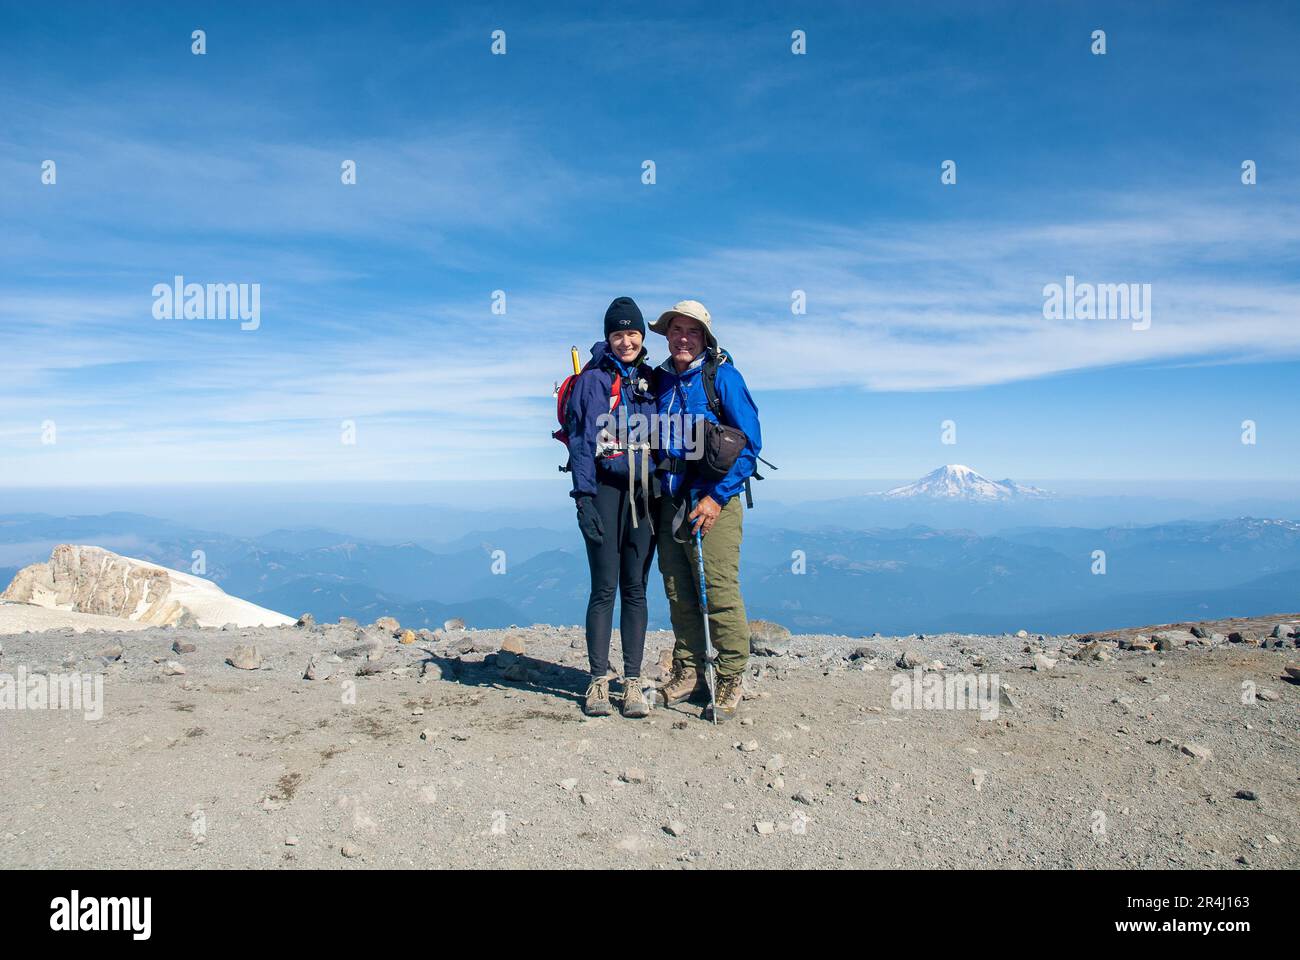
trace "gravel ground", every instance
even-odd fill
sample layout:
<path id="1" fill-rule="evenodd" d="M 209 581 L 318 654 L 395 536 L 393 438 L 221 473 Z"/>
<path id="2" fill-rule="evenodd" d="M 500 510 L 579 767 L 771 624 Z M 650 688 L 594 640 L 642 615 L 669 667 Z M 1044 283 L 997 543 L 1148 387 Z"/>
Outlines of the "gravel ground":
<path id="1" fill-rule="evenodd" d="M 6 867 L 622 867 L 982 867 L 1295 868 L 1300 865 L 1300 691 L 1283 669 L 1300 662 L 1294 636 L 1265 639 L 1276 622 L 1300 623 L 1298 615 L 1206 625 L 1204 641 L 1176 630 L 1160 651 L 1118 649 L 1161 628 L 1117 632 L 1094 641 L 1076 637 L 936 635 L 922 638 L 774 637 L 774 655 L 753 657 L 741 719 L 716 727 L 701 720 L 699 705 L 655 709 L 647 719 L 585 718 L 577 705 L 585 683 L 585 651 L 578 628 L 422 631 L 403 644 L 393 630 L 342 625 L 214 630 L 161 628 L 112 635 L 58 630 L 4 636 L 0 674 L 36 670 L 103 674 L 103 717 L 92 721 L 75 711 L 0 709 L 0 857 Z M 1000 678 L 996 720 L 972 709 L 907 709 L 894 690 L 923 676 L 897 666 L 906 653 L 938 676 L 975 672 Z M 247 671 L 228 664 L 239 645 L 255 645 L 262 664 Z M 672 635 L 651 635 L 646 664 L 655 664 Z M 311 658 L 326 679 L 303 679 Z M 504 643 L 526 653 L 496 653 Z"/>

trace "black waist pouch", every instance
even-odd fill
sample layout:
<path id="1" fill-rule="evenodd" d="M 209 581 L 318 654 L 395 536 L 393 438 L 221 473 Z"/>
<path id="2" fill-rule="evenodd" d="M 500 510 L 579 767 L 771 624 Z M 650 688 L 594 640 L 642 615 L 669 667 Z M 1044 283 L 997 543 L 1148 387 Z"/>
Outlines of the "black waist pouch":
<path id="1" fill-rule="evenodd" d="M 744 432 L 736 428 L 703 419 L 702 453 L 701 459 L 697 462 L 697 469 L 700 476 L 709 481 L 717 481 L 726 476 L 747 444 L 748 438 Z"/>

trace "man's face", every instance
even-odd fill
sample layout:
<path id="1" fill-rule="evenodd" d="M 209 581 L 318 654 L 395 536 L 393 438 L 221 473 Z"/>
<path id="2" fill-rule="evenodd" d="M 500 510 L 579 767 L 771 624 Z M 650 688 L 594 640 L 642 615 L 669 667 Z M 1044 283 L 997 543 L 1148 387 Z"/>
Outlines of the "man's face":
<path id="1" fill-rule="evenodd" d="M 667 336 L 670 357 L 675 361 L 682 363 L 690 363 L 704 351 L 706 340 L 703 324 L 697 320 L 676 315 L 671 321 L 668 329 Z"/>

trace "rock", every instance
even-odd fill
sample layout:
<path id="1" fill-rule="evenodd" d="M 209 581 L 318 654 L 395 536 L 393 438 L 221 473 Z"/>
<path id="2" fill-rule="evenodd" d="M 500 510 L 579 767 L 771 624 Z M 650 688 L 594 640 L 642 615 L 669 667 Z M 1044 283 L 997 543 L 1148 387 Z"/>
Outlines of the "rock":
<path id="1" fill-rule="evenodd" d="M 1030 635 L 1028 633 L 1025 629 L 1021 629 L 1016 632 L 1015 636 L 1022 639 L 1026 638 Z"/>
<path id="2" fill-rule="evenodd" d="M 595 799 L 593 795 L 584 792 L 578 795 L 579 801 L 584 805 L 591 805 L 595 803 Z"/>
<path id="3" fill-rule="evenodd" d="M 427 728 L 421 731 L 420 738 L 423 741 L 429 742 L 436 738 L 436 732 Z"/>
<path id="4" fill-rule="evenodd" d="M 790 630 L 782 625 L 766 620 L 749 620 L 751 653 L 758 656 L 781 656 L 788 652 L 790 639 L 792 635 Z"/>
<path id="5" fill-rule="evenodd" d="M 95 656 L 110 662 L 120 660 L 124 653 L 123 647 L 119 644 L 113 644 L 97 652 Z"/>
<path id="6" fill-rule="evenodd" d="M 304 679 L 315 681 L 318 680 L 326 680 L 331 676 L 332 670 L 329 664 L 318 656 L 314 655 L 310 657 L 304 672 Z"/>
<path id="7" fill-rule="evenodd" d="M 340 852 L 342 856 L 349 859 L 353 859 L 361 856 L 361 848 L 353 842 L 349 841 L 341 845 Z"/>
<path id="8" fill-rule="evenodd" d="M 1253 644 L 1255 641 L 1253 637 L 1238 631 L 1233 631 L 1229 633 L 1227 638 L 1229 643 L 1242 643 Z"/>
<path id="9" fill-rule="evenodd" d="M 1208 761 L 1213 759 L 1213 752 L 1208 748 L 1194 742 L 1189 742 L 1181 745 L 1180 749 L 1182 753 L 1195 759 L 1200 762 Z"/>
<path id="10" fill-rule="evenodd" d="M 344 627 L 357 628 L 359 625 L 357 620 L 351 617 L 345 616 L 341 616 L 338 620 L 338 624 Z"/>
<path id="11" fill-rule="evenodd" d="M 196 651 L 197 647 L 193 642 L 178 639 L 173 642 L 171 649 L 174 653 L 179 654 L 192 653 Z"/>
<path id="12" fill-rule="evenodd" d="M 813 796 L 808 790 L 804 789 L 794 794 L 792 798 L 794 801 L 805 805 L 811 805 L 815 802 Z"/>
<path id="13" fill-rule="evenodd" d="M 449 632 L 458 631 L 462 631 L 466 629 L 465 621 L 461 618 L 452 618 L 445 621 L 443 627 L 444 631 Z"/>
<path id="14" fill-rule="evenodd" d="M 1013 698 L 1005 686 L 999 684 L 998 689 L 999 702 L 1000 706 L 1015 710 L 1019 710 L 1019 706 Z"/>
<path id="15" fill-rule="evenodd" d="M 172 660 L 164 662 L 162 669 L 163 676 L 178 676 L 186 674 L 187 671 L 183 665 L 176 661 Z"/>
<path id="16" fill-rule="evenodd" d="M 356 671 L 356 676 L 372 676 L 384 673 L 390 669 L 391 665 L 381 660 L 374 660 L 368 659 L 360 663 Z"/>
<path id="17" fill-rule="evenodd" d="M 1257 699 L 1267 702 L 1275 702 L 1280 699 L 1279 695 L 1274 691 L 1267 689 L 1260 689 L 1256 695 Z"/>
<path id="18" fill-rule="evenodd" d="M 897 658 L 895 664 L 898 669 L 911 670 L 923 665 L 924 661 L 922 657 L 910 650 L 904 650 Z"/>
<path id="19" fill-rule="evenodd" d="M 876 657 L 876 651 L 866 646 L 858 646 L 848 656 L 849 661 L 856 661 L 864 659 L 870 659 Z"/>
<path id="20" fill-rule="evenodd" d="M 523 655 L 526 651 L 526 644 L 522 637 L 515 635 L 510 635 L 501 644 L 500 651 L 516 655 Z"/>
<path id="21" fill-rule="evenodd" d="M 970 768 L 971 781 L 976 791 L 980 792 L 989 772 L 983 768 Z"/>
<path id="22" fill-rule="evenodd" d="M 1246 789 L 1240 789 L 1235 792 L 1234 797 L 1238 799 L 1249 801 L 1258 801 L 1258 796 L 1254 791 Z"/>
<path id="23" fill-rule="evenodd" d="M 284 842 L 286 846 L 297 846 L 300 842 L 299 837 L 291 835 L 286 837 Z"/>
<path id="24" fill-rule="evenodd" d="M 625 769 L 620 775 L 619 779 L 626 783 L 633 784 L 640 784 L 645 782 L 646 778 L 645 770 L 635 767 Z"/>
<path id="25" fill-rule="evenodd" d="M 1283 668 L 1285 672 L 1293 681 L 1300 682 L 1300 666 L 1292 665 L 1287 665 Z"/>
<path id="26" fill-rule="evenodd" d="M 1208 640 L 1212 635 L 1210 631 L 1199 625 L 1191 627 L 1190 631 L 1197 639 Z"/>
<path id="27" fill-rule="evenodd" d="M 295 625 L 300 628 L 309 628 L 315 625 L 316 621 L 312 613 L 305 613 L 300 616 Z"/>
<path id="28" fill-rule="evenodd" d="M 755 823 L 755 829 L 758 834 L 764 836 L 774 834 L 776 828 L 774 823 L 769 821 L 761 821 Z"/>
<path id="29" fill-rule="evenodd" d="M 427 660 L 423 662 L 421 670 L 421 676 L 433 680 L 442 680 L 444 675 L 442 668 L 438 662 L 434 660 Z"/>
<path id="30" fill-rule="evenodd" d="M 1269 637 L 1276 638 L 1287 638 L 1295 631 L 1291 625 L 1279 623 L 1274 626 L 1272 631 Z"/>
<path id="31" fill-rule="evenodd" d="M 757 740 L 751 740 L 744 743 L 739 747 L 742 752 L 753 752 L 757 750 L 759 746 Z"/>
<path id="32" fill-rule="evenodd" d="M 1156 649 L 1162 651 L 1168 651 L 1183 648 L 1196 639 L 1192 634 L 1181 631 L 1161 631 L 1154 634 L 1153 639 Z"/>
<path id="33" fill-rule="evenodd" d="M 1033 657 L 1032 663 L 1034 671 L 1047 671 L 1052 669 L 1057 665 L 1057 660 L 1047 657 L 1040 653 L 1036 653 Z"/>
<path id="34" fill-rule="evenodd" d="M 256 670 L 262 666 L 262 657 L 255 646 L 240 644 L 235 647 L 231 656 L 227 658 L 226 663 L 239 669 L 248 670 Z"/>
<path id="35" fill-rule="evenodd" d="M 474 648 L 474 642 L 472 638 L 465 637 L 453 642 L 450 647 L 451 651 L 457 655 L 463 655 L 473 652 Z"/>
<path id="36" fill-rule="evenodd" d="M 412 645 L 417 641 L 417 636 L 411 629 L 407 629 L 402 631 L 398 641 L 404 645 Z"/>
<path id="37" fill-rule="evenodd" d="M 462 742 L 470 740 L 471 735 L 469 731 L 464 729 L 459 729 L 451 732 L 451 737 L 453 740 Z"/>
<path id="38" fill-rule="evenodd" d="M 373 623 L 372 626 L 386 633 L 390 636 L 395 636 L 401 629 L 400 624 L 396 619 L 390 616 L 384 616 L 376 619 Z"/>
<path id="39" fill-rule="evenodd" d="M 558 782 L 558 785 L 567 792 L 571 792 L 576 786 L 578 782 L 577 778 L 567 778 Z"/>
<path id="40" fill-rule="evenodd" d="M 768 759 L 764 766 L 765 771 L 769 773 L 776 773 L 785 767 L 785 761 L 783 755 L 776 754 Z"/>
<path id="41" fill-rule="evenodd" d="M 672 820 L 662 828 L 665 832 L 674 837 L 681 837 L 686 832 L 686 828 L 685 824 L 677 820 Z"/>

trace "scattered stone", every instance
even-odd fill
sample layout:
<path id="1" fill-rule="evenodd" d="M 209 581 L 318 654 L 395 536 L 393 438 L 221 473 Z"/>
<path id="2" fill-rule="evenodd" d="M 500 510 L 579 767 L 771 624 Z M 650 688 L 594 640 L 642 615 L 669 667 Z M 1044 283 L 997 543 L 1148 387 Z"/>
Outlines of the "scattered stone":
<path id="1" fill-rule="evenodd" d="M 755 829 L 758 834 L 763 836 L 774 834 L 776 829 L 775 824 L 769 821 L 761 821 L 755 823 Z"/>
<path id="2" fill-rule="evenodd" d="M 341 846 L 340 851 L 342 856 L 349 859 L 353 859 L 361 856 L 361 850 L 359 846 L 349 840 Z"/>
<path id="3" fill-rule="evenodd" d="M 674 837 L 681 837 L 686 832 L 686 828 L 685 824 L 677 820 L 673 820 L 666 824 L 663 828 L 665 832 Z"/>
<path id="4" fill-rule="evenodd" d="M 262 657 L 255 646 L 239 644 L 235 647 L 231 656 L 227 658 L 226 663 L 239 669 L 248 670 L 256 670 L 262 666 Z"/>
<path id="5" fill-rule="evenodd" d="M 1191 627 L 1190 631 L 1196 638 L 1204 640 L 1210 639 L 1212 635 L 1210 631 L 1199 625 Z"/>
<path id="6" fill-rule="evenodd" d="M 383 616 L 375 620 L 371 626 L 385 632 L 390 636 L 395 636 L 401 629 L 398 621 L 394 618 L 390 616 Z"/>
<path id="7" fill-rule="evenodd" d="M 970 768 L 971 780 L 974 787 L 977 792 L 982 791 L 982 786 L 987 777 L 988 771 L 984 769 L 976 768 Z"/>
<path id="8" fill-rule="evenodd" d="M 1021 629 L 1016 632 L 1015 637 L 1023 639 L 1029 636 L 1028 632 L 1025 629 Z"/>
<path id="9" fill-rule="evenodd" d="M 1057 663 L 1056 659 L 1049 658 L 1039 652 L 1033 655 L 1033 669 L 1036 671 L 1047 671 L 1053 669 Z"/>
<path id="10" fill-rule="evenodd" d="M 416 643 L 417 637 L 414 631 L 407 629 L 402 631 L 399 638 L 399 642 L 404 645 L 412 645 Z"/>
<path id="11" fill-rule="evenodd" d="M 115 661 L 119 660 L 123 657 L 124 651 L 123 647 L 119 644 L 114 644 L 102 649 L 94 655 L 107 661 Z"/>
<path id="12" fill-rule="evenodd" d="M 297 846 L 300 841 L 298 837 L 293 835 L 286 837 L 285 842 L 285 846 Z"/>
<path id="13" fill-rule="evenodd" d="M 1192 757 L 1201 762 L 1209 761 L 1213 759 L 1213 752 L 1208 748 L 1194 742 L 1189 742 L 1181 745 L 1180 750 L 1184 754 Z"/>
<path id="14" fill-rule="evenodd" d="M 173 642 L 171 649 L 174 653 L 179 654 L 192 653 L 196 651 L 197 647 L 193 642 L 178 639 Z"/>
<path id="15" fill-rule="evenodd" d="M 791 631 L 782 625 L 766 620 L 749 620 L 751 654 L 759 656 L 782 656 L 788 652 Z"/>
<path id="16" fill-rule="evenodd" d="M 426 728 L 421 731 L 420 736 L 420 740 L 428 742 L 436 738 L 436 733 L 431 729 Z"/>
<path id="17" fill-rule="evenodd" d="M 434 660 L 427 660 L 423 662 L 421 670 L 421 676 L 429 679 L 438 680 L 443 679 L 443 672 L 442 668 L 438 662 Z"/>
<path id="18" fill-rule="evenodd" d="M 327 662 L 323 660 L 317 655 L 313 655 L 309 659 L 304 672 L 304 679 L 315 681 L 328 679 L 331 675 L 332 671 Z"/>
<path id="19" fill-rule="evenodd" d="M 296 626 L 300 628 L 309 628 L 315 625 L 316 621 L 313 614 L 308 612 L 301 615 L 299 619 L 296 622 Z"/>
<path id="20" fill-rule="evenodd" d="M 578 782 L 577 778 L 567 778 L 558 782 L 558 785 L 567 792 L 571 792 L 576 786 Z"/>
<path id="21" fill-rule="evenodd" d="M 462 729 L 451 732 L 451 739 L 462 742 L 469 740 L 471 735 L 469 731 Z"/>
<path id="22" fill-rule="evenodd" d="M 1292 665 L 1286 665 L 1284 668 L 1285 673 L 1294 681 L 1300 682 L 1300 666 Z"/>
<path id="23" fill-rule="evenodd" d="M 1294 631 L 1292 625 L 1279 623 L 1274 626 L 1269 636 L 1276 639 L 1280 638 L 1284 639 L 1289 637 Z"/>
<path id="24" fill-rule="evenodd" d="M 783 755 L 779 754 L 775 754 L 765 763 L 764 768 L 767 773 L 776 773 L 783 769 L 785 765 L 785 761 Z"/>
<path id="25" fill-rule="evenodd" d="M 739 749 L 743 752 L 755 752 L 759 747 L 757 740 L 751 740 L 742 744 Z"/>
<path id="26" fill-rule="evenodd" d="M 1279 695 L 1275 691 L 1268 689 L 1259 689 L 1256 695 L 1257 699 L 1267 702 L 1274 702 L 1280 699 Z"/>
<path id="27" fill-rule="evenodd" d="M 898 657 L 896 661 L 896 666 L 898 669 L 911 670 L 923 665 L 924 661 L 922 657 L 910 650 L 904 650 Z"/>
<path id="28" fill-rule="evenodd" d="M 806 789 L 802 789 L 793 795 L 792 799 L 796 802 L 806 805 L 812 805 L 814 801 L 813 795 Z"/>
<path id="29" fill-rule="evenodd" d="M 1257 801 L 1258 797 L 1257 793 L 1248 789 L 1238 789 L 1234 795 L 1238 799 L 1249 801 Z"/>
<path id="30" fill-rule="evenodd" d="M 870 659 L 876 657 L 876 651 L 866 646 L 858 646 L 848 656 L 849 661 L 856 661 L 864 659 Z"/>
<path id="31" fill-rule="evenodd" d="M 461 618 L 452 618 L 445 621 L 443 627 L 444 631 L 449 632 L 458 631 L 462 631 L 466 629 L 465 621 Z"/>
<path id="32" fill-rule="evenodd" d="M 162 670 L 163 676 L 178 676 L 185 675 L 187 671 L 183 665 L 178 662 L 173 660 L 169 660 L 163 664 Z"/>
<path id="33" fill-rule="evenodd" d="M 620 774 L 619 779 L 626 783 L 633 784 L 640 784 L 645 782 L 646 778 L 646 774 L 644 770 L 640 768 L 632 767 L 625 770 Z"/>
<path id="34" fill-rule="evenodd" d="M 578 794 L 578 798 L 583 805 L 592 805 L 596 802 L 594 796 L 586 792 Z"/>
<path id="35" fill-rule="evenodd" d="M 516 634 L 508 637 L 501 643 L 500 650 L 502 652 L 517 655 L 524 655 L 526 652 L 526 645 L 524 639 Z"/>

